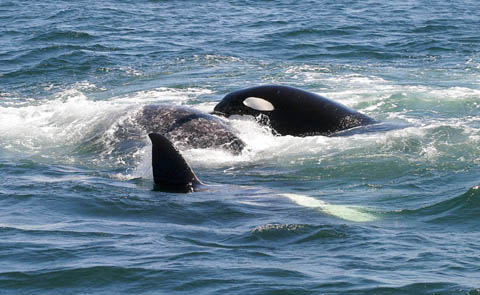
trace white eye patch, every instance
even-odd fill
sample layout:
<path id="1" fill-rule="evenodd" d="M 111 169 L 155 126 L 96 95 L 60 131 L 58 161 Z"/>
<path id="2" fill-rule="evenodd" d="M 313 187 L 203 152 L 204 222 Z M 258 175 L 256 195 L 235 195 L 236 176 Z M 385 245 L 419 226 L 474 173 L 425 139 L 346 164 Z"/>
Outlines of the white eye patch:
<path id="1" fill-rule="evenodd" d="M 261 98 L 253 97 L 247 97 L 243 102 L 244 105 L 250 108 L 254 109 L 258 111 L 272 111 L 275 109 L 273 105 L 268 101 Z"/>

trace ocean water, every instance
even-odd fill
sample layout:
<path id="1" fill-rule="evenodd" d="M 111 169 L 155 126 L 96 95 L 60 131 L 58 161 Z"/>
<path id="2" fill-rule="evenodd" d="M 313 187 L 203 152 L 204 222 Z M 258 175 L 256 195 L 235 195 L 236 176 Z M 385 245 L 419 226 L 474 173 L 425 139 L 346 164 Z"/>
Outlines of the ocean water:
<path id="1" fill-rule="evenodd" d="M 480 36 L 479 1 L 406 0 L 402 1 L 355 0 L 317 1 L 125 1 L 18 1 L 0 0 L 0 229 L 0 294 L 480 294 Z M 178 194 L 153 191 L 150 141 L 142 132 L 119 137 L 117 131 L 143 105 L 154 103 L 185 105 L 209 112 L 230 91 L 263 84 L 290 85 L 323 95 L 380 120 L 406 126 L 402 129 L 342 137 L 276 137 L 247 116 L 228 119 L 248 148 L 237 157 L 220 150 L 189 149 L 180 151 L 209 188 L 199 193 Z"/>

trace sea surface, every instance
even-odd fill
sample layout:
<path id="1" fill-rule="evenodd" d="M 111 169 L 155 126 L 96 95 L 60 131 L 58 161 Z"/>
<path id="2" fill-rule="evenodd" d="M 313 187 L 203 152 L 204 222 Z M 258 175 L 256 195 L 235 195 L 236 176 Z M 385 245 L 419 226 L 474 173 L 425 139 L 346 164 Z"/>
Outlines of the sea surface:
<path id="1" fill-rule="evenodd" d="M 452 1 L 439 0 L 231 1 L 110 0 L 44 1 L 0 0 L 0 294 L 480 294 L 480 3 L 476 0 Z M 151 168 L 151 145 L 146 133 L 127 134 L 116 132 L 143 106 L 154 103 L 190 106 L 208 113 L 230 91 L 265 84 L 281 84 L 300 88 L 328 97 L 381 121 L 404 126 L 394 130 L 341 137 L 279 137 L 247 116 L 227 120 L 247 145 L 246 151 L 236 156 L 222 150 L 186 149 L 180 150 L 200 178 L 209 185 L 208 190 L 184 195 L 154 191 Z"/>

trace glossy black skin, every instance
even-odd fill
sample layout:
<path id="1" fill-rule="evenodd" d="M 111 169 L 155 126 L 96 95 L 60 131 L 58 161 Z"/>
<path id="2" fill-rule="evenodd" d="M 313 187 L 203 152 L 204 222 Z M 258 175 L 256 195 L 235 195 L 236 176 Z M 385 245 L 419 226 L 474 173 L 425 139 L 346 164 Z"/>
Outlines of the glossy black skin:
<path id="1" fill-rule="evenodd" d="M 153 177 L 155 185 L 155 190 L 171 192 L 184 193 L 193 192 L 203 185 L 180 153 L 166 137 L 157 133 L 150 133 L 149 136 L 152 142 L 152 165 Z"/>
<path id="2" fill-rule="evenodd" d="M 214 113 L 228 117 L 232 115 L 251 115 L 257 118 L 260 123 L 269 125 L 274 131 L 280 135 L 306 136 L 319 135 L 329 136 L 337 132 L 361 126 L 377 123 L 374 119 L 326 98 L 316 94 L 292 87 L 275 85 L 266 85 L 235 91 L 225 96 L 220 103 L 215 106 Z M 259 111 L 243 105 L 244 98 L 253 97 L 261 98 L 270 102 L 276 108 L 272 111 Z"/>

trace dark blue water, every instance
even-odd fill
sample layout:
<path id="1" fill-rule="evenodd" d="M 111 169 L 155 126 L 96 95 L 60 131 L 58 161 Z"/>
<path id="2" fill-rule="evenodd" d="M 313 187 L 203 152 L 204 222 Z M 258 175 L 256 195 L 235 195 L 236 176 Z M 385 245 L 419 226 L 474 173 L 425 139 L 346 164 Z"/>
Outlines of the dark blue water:
<path id="1" fill-rule="evenodd" d="M 243 1 L 0 1 L 0 179 L 0 294 L 437 294 L 480 294 L 480 168 L 480 36 L 480 4 L 476 1 Z M 186 105 L 208 112 L 230 91 L 262 84 L 290 85 L 321 94 L 380 120 L 407 127 L 402 129 L 342 137 L 276 137 L 249 117 L 228 120 L 248 146 L 238 157 L 220 150 L 187 149 L 181 151 L 202 180 L 210 184 L 209 190 L 185 195 L 153 191 L 149 140 L 146 134 L 117 135 L 140 107 L 153 103 Z"/>

